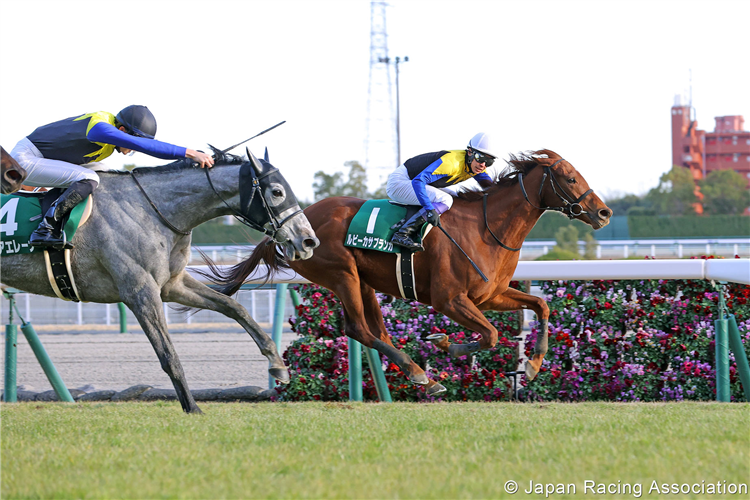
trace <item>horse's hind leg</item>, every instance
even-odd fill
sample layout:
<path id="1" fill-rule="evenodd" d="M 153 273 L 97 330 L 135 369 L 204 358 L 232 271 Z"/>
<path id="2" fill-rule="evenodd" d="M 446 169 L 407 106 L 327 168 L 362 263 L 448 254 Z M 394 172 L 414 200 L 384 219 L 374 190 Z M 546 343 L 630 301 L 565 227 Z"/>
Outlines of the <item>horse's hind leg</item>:
<path id="1" fill-rule="evenodd" d="M 251 336 L 263 354 L 269 361 L 269 374 L 284 384 L 288 384 L 290 379 L 288 371 L 279 354 L 276 345 L 268 335 L 253 319 L 246 310 L 234 299 L 213 290 L 195 279 L 185 272 L 163 287 L 162 295 L 165 301 L 178 303 L 189 307 L 212 310 L 220 313 L 238 322 Z"/>
<path id="2" fill-rule="evenodd" d="M 147 337 L 151 343 L 159 359 L 163 369 L 171 379 L 183 410 L 187 413 L 202 413 L 189 390 L 184 372 L 167 330 L 163 309 L 163 303 L 155 285 L 151 286 L 146 285 L 136 293 L 125 292 L 121 290 L 121 299 L 133 312 Z"/>
<path id="3" fill-rule="evenodd" d="M 365 313 L 365 302 L 369 303 L 369 310 L 374 311 L 373 301 L 377 304 L 374 292 L 369 286 L 362 284 L 358 278 L 352 279 L 341 279 L 331 288 L 342 304 L 344 310 L 345 334 L 369 348 L 373 348 L 395 363 L 408 377 L 411 382 L 426 386 L 430 381 L 422 369 L 405 353 L 395 348 L 386 334 L 384 341 L 380 338 L 385 331 L 384 325 L 382 330 L 375 329 L 377 337 L 371 332 Z"/>
<path id="4" fill-rule="evenodd" d="M 410 379 L 422 385 L 425 385 L 423 381 L 427 379 L 426 386 L 426 390 L 429 395 L 435 396 L 446 391 L 445 387 L 427 377 L 423 369 L 404 353 L 395 348 L 388 333 L 384 323 L 381 310 L 374 290 L 368 285 L 362 282 L 360 288 L 362 299 L 364 315 L 370 332 L 376 337 L 373 343 L 373 347 L 379 352 L 385 355 L 390 359 L 396 359 L 395 356 L 405 356 L 408 360 L 408 370 L 404 370 L 400 364 L 398 365 Z"/>
<path id="5" fill-rule="evenodd" d="M 506 311 L 531 308 L 536 314 L 540 324 L 540 332 L 535 342 L 532 358 L 527 361 L 525 369 L 526 375 L 529 380 L 533 380 L 540 370 L 545 355 L 548 349 L 548 330 L 549 308 L 546 302 L 542 299 L 533 295 L 511 288 L 507 288 L 503 293 L 494 297 L 488 302 L 481 304 L 481 308 L 487 310 L 502 311 Z"/>

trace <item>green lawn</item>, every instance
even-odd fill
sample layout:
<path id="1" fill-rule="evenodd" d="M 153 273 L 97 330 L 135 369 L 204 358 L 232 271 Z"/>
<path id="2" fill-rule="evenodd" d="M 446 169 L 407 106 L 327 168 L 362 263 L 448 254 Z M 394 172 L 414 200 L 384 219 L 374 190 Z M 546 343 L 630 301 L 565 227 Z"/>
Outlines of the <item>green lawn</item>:
<path id="1" fill-rule="evenodd" d="M 641 487 L 642 498 L 747 498 L 748 494 L 648 494 L 655 480 L 657 484 L 724 485 L 750 483 L 750 404 L 685 403 L 653 404 L 531 404 L 491 403 L 410 404 L 314 403 L 202 404 L 203 416 L 184 415 L 176 403 L 21 403 L 0 406 L 2 425 L 1 498 L 545 498 L 545 493 L 525 493 L 530 481 L 555 488 L 559 482 L 569 494 L 552 494 L 551 498 L 635 498 L 632 490 L 620 495 L 583 489 L 587 480 L 596 488 Z M 506 482 L 513 480 L 520 486 L 515 496 L 505 493 Z"/>

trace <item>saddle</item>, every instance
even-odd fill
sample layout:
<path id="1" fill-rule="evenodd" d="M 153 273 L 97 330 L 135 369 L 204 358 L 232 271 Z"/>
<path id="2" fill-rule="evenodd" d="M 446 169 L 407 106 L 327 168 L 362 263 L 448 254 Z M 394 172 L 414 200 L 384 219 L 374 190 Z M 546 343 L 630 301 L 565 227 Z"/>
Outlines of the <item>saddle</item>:
<path id="1" fill-rule="evenodd" d="M 391 243 L 391 237 L 422 207 L 400 204 L 386 199 L 366 201 L 352 220 L 348 229 L 344 245 L 349 247 L 395 254 L 396 258 L 396 277 L 402 297 L 411 300 L 418 300 L 415 287 L 413 264 L 413 252 Z M 431 225 L 425 224 L 422 228 L 419 235 L 414 236 L 417 243 L 421 243 Z"/>
<path id="2" fill-rule="evenodd" d="M 45 192 L 18 192 L 12 195 L 0 195 L 0 257 L 21 254 L 28 254 L 41 251 L 28 244 L 30 235 L 38 226 L 44 214 L 64 190 L 59 187 Z M 60 250 L 47 249 L 43 250 L 48 277 L 51 285 L 57 296 L 65 300 L 79 301 L 78 296 L 70 269 L 70 249 Z M 93 198 L 90 196 L 72 210 L 64 226 L 67 240 L 71 240 L 79 227 L 87 221 L 93 209 Z"/>
<path id="3" fill-rule="evenodd" d="M 402 253 L 403 249 L 390 243 L 393 234 L 422 207 L 418 206 L 404 205 L 385 199 L 379 200 L 367 200 L 362 206 L 351 222 L 346 235 L 345 246 L 396 254 Z M 424 225 L 421 232 L 416 238 L 421 242 L 426 234 Z"/>

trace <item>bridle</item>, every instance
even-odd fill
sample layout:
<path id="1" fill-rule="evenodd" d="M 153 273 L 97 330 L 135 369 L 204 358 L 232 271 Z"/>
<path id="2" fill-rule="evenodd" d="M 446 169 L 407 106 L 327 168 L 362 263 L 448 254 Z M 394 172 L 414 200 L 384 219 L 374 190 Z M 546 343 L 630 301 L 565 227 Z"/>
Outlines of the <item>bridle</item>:
<path id="1" fill-rule="evenodd" d="M 221 201 L 232 211 L 232 215 L 243 224 L 255 230 L 262 232 L 273 239 L 277 243 L 283 243 L 284 239 L 280 241 L 276 238 L 279 232 L 288 221 L 303 212 L 300 208 L 279 221 L 279 214 L 292 206 L 298 206 L 295 200 L 282 204 L 280 211 L 278 207 L 270 207 L 262 193 L 261 180 L 271 175 L 279 172 L 277 168 L 272 167 L 258 175 L 256 168 L 262 171 L 262 167 L 256 158 L 251 155 L 249 161 L 243 163 L 240 168 L 239 190 L 240 194 L 240 211 L 232 208 L 219 193 L 213 184 L 210 175 L 211 168 L 205 168 L 206 176 L 210 187 Z M 133 171 L 131 171 L 131 176 L 151 206 L 164 223 L 174 232 L 184 235 L 190 235 L 192 231 L 183 231 L 176 227 L 162 214 L 146 192 Z M 266 222 L 260 225 L 250 217 L 251 207 L 257 193 L 261 202 Z M 288 190 L 287 196 L 292 191 Z"/>
<path id="2" fill-rule="evenodd" d="M 552 210 L 560 212 L 568 216 L 571 220 L 579 216 L 583 213 L 583 209 L 580 203 L 586 196 L 593 192 L 593 188 L 588 190 L 576 199 L 566 193 L 562 186 L 557 180 L 552 170 L 552 168 L 565 159 L 561 158 L 550 166 L 544 166 L 544 173 L 538 194 L 541 203 L 541 194 L 548 176 L 549 176 L 553 191 L 564 205 L 560 207 L 553 207 L 549 206 L 543 207 L 539 207 L 533 204 L 529 199 L 523 181 L 523 174 L 519 172 L 518 176 L 520 185 L 524 196 L 527 202 L 535 208 L 545 211 Z"/>
<path id="3" fill-rule="evenodd" d="M 553 191 L 563 203 L 563 206 L 557 207 L 545 206 L 547 207 L 539 207 L 532 203 L 529 198 L 523 182 L 523 174 L 519 172 L 518 177 L 522 192 L 527 202 L 533 207 L 544 211 L 551 210 L 560 212 L 568 216 L 571 220 L 579 216 L 584 212 L 580 202 L 588 195 L 593 192 L 593 188 L 588 190 L 575 200 L 563 189 L 561 184 L 557 180 L 552 170 L 552 168 L 565 159 L 560 158 L 551 165 L 547 165 L 543 166 L 544 172 L 538 193 L 541 203 L 541 196 L 547 177 L 549 177 Z M 488 223 L 487 210 L 487 193 L 484 193 L 483 200 L 483 207 L 485 224 L 487 229 L 499 245 L 505 249 L 511 251 L 520 251 L 522 248 L 513 248 L 503 244 L 490 228 Z"/>
<path id="4" fill-rule="evenodd" d="M 281 210 L 277 207 L 270 206 L 262 193 L 261 180 L 280 171 L 276 168 L 271 166 L 268 170 L 258 175 L 256 168 L 260 168 L 260 163 L 251 155 L 249 160 L 240 167 L 240 211 L 231 207 L 215 188 L 210 177 L 210 168 L 204 169 L 210 186 L 219 199 L 232 211 L 232 215 L 240 222 L 255 230 L 262 232 L 271 238 L 277 243 L 283 243 L 285 240 L 278 240 L 277 235 L 287 222 L 301 213 L 302 209 L 300 208 L 279 221 L 279 214 L 285 211 L 290 206 L 294 205 L 298 206 L 297 202 L 283 204 Z M 266 222 L 265 224 L 259 224 L 250 217 L 250 213 L 253 202 L 256 198 L 257 193 L 257 199 L 261 200 Z M 287 189 L 287 197 L 291 191 Z"/>

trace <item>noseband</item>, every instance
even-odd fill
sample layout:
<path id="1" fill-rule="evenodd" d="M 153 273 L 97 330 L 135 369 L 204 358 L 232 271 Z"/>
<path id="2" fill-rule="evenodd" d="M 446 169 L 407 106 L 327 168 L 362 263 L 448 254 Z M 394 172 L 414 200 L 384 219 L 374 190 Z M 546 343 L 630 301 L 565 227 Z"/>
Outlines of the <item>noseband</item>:
<path id="1" fill-rule="evenodd" d="M 549 176 L 553 191 L 558 198 L 563 202 L 563 206 L 557 207 L 545 206 L 547 207 L 539 207 L 533 204 L 529 199 L 523 181 L 523 174 L 519 172 L 518 176 L 521 188 L 526 201 L 534 207 L 543 211 L 552 210 L 560 212 L 568 216 L 571 220 L 579 216 L 583 213 L 583 209 L 580 203 L 586 196 L 593 192 L 593 188 L 588 190 L 575 200 L 565 191 L 557 180 L 552 170 L 553 167 L 565 159 L 561 158 L 550 166 L 544 166 L 544 172 L 542 180 L 540 184 L 538 195 L 541 202 L 541 196 L 547 177 Z"/>
<path id="2" fill-rule="evenodd" d="M 215 193 L 233 213 L 232 215 L 242 223 L 253 229 L 262 232 L 273 239 L 277 243 L 283 243 L 277 240 L 277 234 L 287 222 L 302 212 L 302 209 L 298 209 L 290 215 L 279 221 L 276 211 L 268 205 L 267 201 L 261 192 L 260 180 L 279 171 L 275 167 L 271 167 L 269 170 L 258 176 L 252 164 L 248 161 L 240 167 L 240 185 L 241 201 L 240 203 L 241 211 L 237 211 L 228 204 L 215 188 L 211 180 L 209 172 L 210 168 L 205 169 L 208 181 L 212 189 Z M 269 222 L 263 225 L 259 224 L 250 218 L 248 213 L 257 192 Z M 246 191 L 246 185 L 249 183 L 251 187 L 249 194 L 245 195 Z"/>

